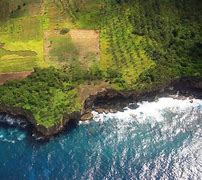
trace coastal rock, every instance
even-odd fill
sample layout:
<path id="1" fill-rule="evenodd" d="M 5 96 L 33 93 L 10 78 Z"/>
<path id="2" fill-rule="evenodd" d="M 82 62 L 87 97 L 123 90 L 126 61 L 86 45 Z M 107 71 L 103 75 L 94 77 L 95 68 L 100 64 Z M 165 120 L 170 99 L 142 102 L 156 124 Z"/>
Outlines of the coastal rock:
<path id="1" fill-rule="evenodd" d="M 84 121 L 90 120 L 94 117 L 91 112 L 93 109 L 98 111 L 100 113 L 112 113 L 123 110 L 123 106 L 127 106 L 133 110 L 139 106 L 135 103 L 130 104 L 131 101 L 155 100 L 156 95 L 160 96 L 172 93 L 176 93 L 178 97 L 182 98 L 183 97 L 191 96 L 193 97 L 202 98 L 202 92 L 201 94 L 202 86 L 202 79 L 183 78 L 183 79 L 176 80 L 164 86 L 159 87 L 155 87 L 149 91 L 139 93 L 135 92 L 119 92 L 113 89 L 104 88 L 91 95 L 84 101 L 82 112 L 65 113 L 62 118 L 58 123 L 51 127 L 47 127 L 37 124 L 31 112 L 18 107 L 12 107 L 4 105 L 0 105 L 0 114 L 6 114 L 10 115 L 14 117 L 24 117 L 27 121 L 27 123 L 31 125 L 34 132 L 39 133 L 43 137 L 48 138 L 59 133 L 65 129 L 68 124 L 72 122 L 77 123 L 79 120 Z M 170 90 L 169 87 L 174 87 Z M 164 90 L 162 93 L 162 88 Z"/>
<path id="2" fill-rule="evenodd" d="M 128 108 L 133 109 L 135 109 L 139 107 L 140 106 L 136 103 L 130 103 L 128 106 Z"/>
<path id="3" fill-rule="evenodd" d="M 65 125 L 67 125 L 72 121 L 76 122 L 79 121 L 80 117 L 80 112 L 75 112 L 68 114 L 69 113 L 65 114 L 64 115 L 60 122 L 54 125 L 55 126 L 47 127 L 43 126 L 37 123 L 34 117 L 31 112 L 28 111 L 23 109 L 24 108 L 5 106 L 6 105 L 1 105 L 0 108 L 0 114 L 8 114 L 13 117 L 23 117 L 30 126 L 31 124 L 33 132 L 45 138 L 47 138 L 56 134 L 57 134 L 62 131 L 65 127 Z"/>
<path id="4" fill-rule="evenodd" d="M 195 88 L 200 89 L 202 89 L 202 82 L 197 82 L 199 83 L 194 84 Z"/>
<path id="5" fill-rule="evenodd" d="M 76 122 L 78 122 L 80 118 L 80 112 L 73 112 L 69 114 L 67 113 L 64 114 L 62 119 L 58 123 L 53 126 L 47 128 L 43 126 L 39 125 L 35 126 L 37 127 L 37 131 L 41 133 L 43 136 L 48 137 L 55 135 L 64 130 L 65 126 L 66 126 L 73 121 Z"/>
<path id="6" fill-rule="evenodd" d="M 93 116 L 91 112 L 87 112 L 81 116 L 80 119 L 82 121 L 86 121 L 94 119 L 93 118 Z"/>

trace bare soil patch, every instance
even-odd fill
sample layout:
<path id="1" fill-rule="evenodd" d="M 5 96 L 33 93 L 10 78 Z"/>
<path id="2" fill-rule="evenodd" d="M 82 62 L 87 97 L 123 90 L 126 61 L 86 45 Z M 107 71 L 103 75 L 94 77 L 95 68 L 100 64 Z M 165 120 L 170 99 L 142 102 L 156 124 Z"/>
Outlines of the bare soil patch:
<path id="1" fill-rule="evenodd" d="M 25 72 L 20 72 L 6 73 L 0 73 L 0 83 L 1 85 L 5 83 L 7 81 L 19 79 L 23 79 L 30 75 L 32 72 L 33 71 L 27 71 Z"/>
<path id="2" fill-rule="evenodd" d="M 95 94 L 103 89 L 110 87 L 110 86 L 107 82 L 101 81 L 94 81 L 92 82 L 88 83 L 90 84 L 83 84 L 78 87 L 79 101 L 83 104 L 84 102 L 90 95 L 94 95 Z"/>
<path id="3" fill-rule="evenodd" d="M 95 30 L 91 30 L 75 29 L 71 29 L 69 33 L 71 37 L 72 41 L 78 49 L 79 53 L 80 60 L 82 64 L 87 65 L 91 62 L 88 61 L 92 60 L 92 57 L 98 60 L 99 58 L 99 32 Z"/>

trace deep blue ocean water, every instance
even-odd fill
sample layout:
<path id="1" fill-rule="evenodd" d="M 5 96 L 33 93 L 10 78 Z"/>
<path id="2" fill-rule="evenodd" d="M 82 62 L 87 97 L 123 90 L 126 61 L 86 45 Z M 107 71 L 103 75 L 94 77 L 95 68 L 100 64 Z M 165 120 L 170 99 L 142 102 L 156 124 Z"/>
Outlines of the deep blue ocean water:
<path id="1" fill-rule="evenodd" d="M 193 99 L 193 102 L 189 100 L 180 100 L 169 98 L 161 98 L 154 102 L 143 102 L 139 103 L 139 108 L 132 110 L 125 107 L 124 112 L 120 112 L 113 114 L 100 114 L 93 112 L 95 120 L 91 122 L 81 123 L 75 128 L 68 132 L 65 132 L 47 142 L 42 143 L 34 140 L 28 135 L 26 131 L 21 129 L 7 126 L 0 126 L 0 180 L 6 180 L 13 179 L 20 180 L 27 179 L 31 180 L 40 179 L 44 180 L 49 179 L 65 179 L 69 180 L 74 179 L 93 179 L 97 180 L 104 179 L 177 179 L 202 179 L 202 100 Z M 12 121 L 11 117 L 6 117 L 7 121 L 8 120 Z M 0 119 L 5 119 L 5 117 L 1 116 Z"/>

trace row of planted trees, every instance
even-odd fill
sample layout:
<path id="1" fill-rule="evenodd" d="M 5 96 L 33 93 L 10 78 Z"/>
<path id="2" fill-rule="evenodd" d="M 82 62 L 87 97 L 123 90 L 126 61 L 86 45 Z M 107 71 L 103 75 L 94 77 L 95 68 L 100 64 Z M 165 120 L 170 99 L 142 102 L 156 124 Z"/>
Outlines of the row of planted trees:
<path id="1" fill-rule="evenodd" d="M 200 74 L 200 70 L 201 66 L 200 62 L 201 56 L 201 27 L 200 22 L 202 18 L 201 11 L 201 2 L 198 0 L 191 1 L 191 0 L 182 1 L 170 0 L 166 1 L 154 0 L 145 0 L 147 1 L 135 0 L 120 1 L 114 0 L 101 0 L 97 3 L 100 3 L 99 8 L 92 18 L 99 20 L 101 52 L 101 59 L 100 63 L 106 77 L 114 77 L 117 83 L 121 78 L 121 82 L 120 86 L 127 85 L 131 86 L 139 77 L 144 77 L 144 70 L 146 74 L 150 73 L 154 78 L 149 78 L 149 82 L 158 81 L 162 81 L 188 73 L 191 74 Z M 64 6 L 75 22 L 80 14 L 78 12 L 85 8 L 87 3 L 92 3 L 91 0 L 82 1 L 68 0 L 63 1 Z M 159 73 L 163 71 L 168 74 L 165 76 L 160 76 Z M 154 68 L 154 63 L 156 66 L 156 71 Z M 151 67 L 151 71 L 146 70 Z M 153 75 L 151 74 L 157 73 L 159 75 Z M 119 73 L 114 73 L 115 71 L 119 71 Z"/>
<path id="2" fill-rule="evenodd" d="M 106 50 L 106 54 L 111 54 L 109 62 L 109 66 L 115 66 L 121 71 L 132 66 L 134 71 L 138 73 L 138 69 L 145 68 L 145 74 L 149 74 L 153 78 L 149 78 L 150 84 L 154 81 L 160 82 L 168 80 L 185 74 L 190 75 L 201 74 L 202 71 L 201 66 L 201 54 L 198 52 L 201 51 L 201 26 L 200 20 L 202 20 L 201 13 L 201 8 L 198 7 L 202 3 L 196 0 L 193 2 L 189 0 L 179 2 L 172 0 L 164 2 L 156 0 L 149 0 L 145 1 L 135 0 L 125 4 L 109 6 L 106 10 L 108 12 L 101 27 L 101 38 L 108 42 L 108 47 Z M 153 70 L 147 71 L 147 65 L 150 60 L 154 61 L 156 65 L 156 70 L 151 66 Z M 144 70 L 141 74 L 140 78 L 144 76 Z M 159 72 L 167 74 L 163 77 Z M 194 46 L 197 50 L 193 51 Z"/>

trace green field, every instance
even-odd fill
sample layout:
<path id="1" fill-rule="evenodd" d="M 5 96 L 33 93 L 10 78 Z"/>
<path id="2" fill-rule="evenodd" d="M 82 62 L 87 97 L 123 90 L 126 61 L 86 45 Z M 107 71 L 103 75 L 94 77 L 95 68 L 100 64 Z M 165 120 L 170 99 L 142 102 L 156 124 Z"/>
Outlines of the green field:
<path id="1" fill-rule="evenodd" d="M 56 43 L 54 46 L 55 50 L 52 50 L 53 53 L 50 56 L 53 54 L 52 61 L 46 62 L 44 58 L 44 45 L 47 43 L 44 39 L 44 34 L 46 30 L 48 31 L 57 29 L 60 30 L 64 27 L 66 27 L 66 25 L 64 17 L 60 18 L 60 7 L 52 1 L 37 1 L 23 1 L 26 4 L 19 7 L 22 7 L 11 12 L 10 18 L 4 21 L 0 19 L 0 73 L 28 71 L 32 71 L 34 67 L 40 67 L 42 68 L 47 67 L 50 65 L 56 65 L 55 56 L 61 56 L 61 50 L 59 50 L 60 44 Z M 17 1 L 15 3 L 13 2 L 11 3 L 18 5 L 21 1 Z M 68 39 L 64 39 L 68 43 Z M 51 41 L 51 38 L 46 41 Z M 60 45 L 64 46 L 64 43 Z"/>
<path id="2" fill-rule="evenodd" d="M 57 61 L 62 63 L 63 62 L 69 63 L 70 62 L 74 59 L 78 59 L 78 52 L 76 48 L 72 42 L 71 43 L 71 38 L 68 36 L 64 36 L 66 37 L 54 37 L 50 38 L 51 43 L 52 41 L 52 46 L 50 51 L 50 55 Z"/>
<path id="3" fill-rule="evenodd" d="M 41 17 L 35 16 L 37 17 L 28 17 L 14 18 L 0 24 L 0 43 L 2 44 L 0 48 L 0 72 L 11 72 L 28 71 L 33 70 L 33 68 L 38 66 L 43 68 L 45 65 L 43 58 L 43 35 L 42 22 Z"/>

